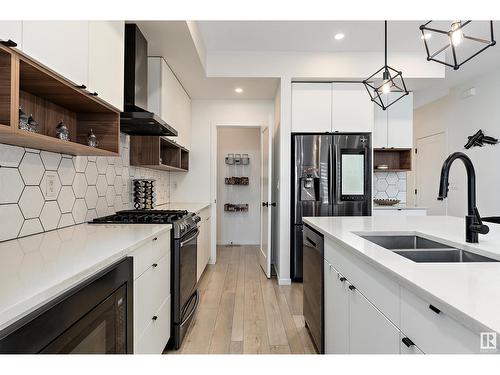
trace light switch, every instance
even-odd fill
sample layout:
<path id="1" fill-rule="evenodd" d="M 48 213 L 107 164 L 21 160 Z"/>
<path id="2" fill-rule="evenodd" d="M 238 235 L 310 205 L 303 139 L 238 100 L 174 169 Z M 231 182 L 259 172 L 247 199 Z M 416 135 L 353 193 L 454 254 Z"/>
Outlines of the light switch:
<path id="1" fill-rule="evenodd" d="M 57 198 L 56 193 L 57 195 L 56 186 L 57 173 L 55 172 L 53 173 L 47 173 L 46 176 L 46 184 L 45 189 L 46 195 L 45 193 L 46 198 L 50 199 L 54 199 Z"/>

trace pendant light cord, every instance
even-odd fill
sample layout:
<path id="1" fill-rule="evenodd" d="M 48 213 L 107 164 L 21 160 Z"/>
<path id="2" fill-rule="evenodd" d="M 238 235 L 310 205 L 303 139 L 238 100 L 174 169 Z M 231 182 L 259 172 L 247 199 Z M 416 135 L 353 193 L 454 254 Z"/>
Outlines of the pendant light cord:
<path id="1" fill-rule="evenodd" d="M 384 21 L 385 31 L 385 65 L 387 68 L 387 49 L 388 51 L 387 42 L 387 21 Z"/>

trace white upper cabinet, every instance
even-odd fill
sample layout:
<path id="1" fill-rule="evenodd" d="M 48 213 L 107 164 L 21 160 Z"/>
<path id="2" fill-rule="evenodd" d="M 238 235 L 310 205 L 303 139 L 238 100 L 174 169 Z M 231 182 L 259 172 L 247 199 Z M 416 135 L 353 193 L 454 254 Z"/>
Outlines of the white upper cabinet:
<path id="1" fill-rule="evenodd" d="M 374 104 L 375 108 L 374 115 L 374 135 L 373 148 L 413 148 L 413 93 L 411 93 L 392 105 L 385 111 Z"/>
<path id="2" fill-rule="evenodd" d="M 345 132 L 372 132 L 373 128 L 374 110 L 373 105 L 365 88 L 362 84 L 350 83 L 333 83 L 333 92 L 332 131 Z"/>
<path id="3" fill-rule="evenodd" d="M 168 137 L 176 142 L 189 149 L 191 137 L 190 131 L 191 127 L 191 100 L 190 98 L 166 62 L 162 57 L 148 57 L 148 109 L 158 115 L 171 126 L 175 128 L 178 132 L 178 137 Z"/>
<path id="4" fill-rule="evenodd" d="M 97 92 L 99 97 L 119 109 L 123 111 L 124 70 L 124 21 L 90 21 L 89 24 L 88 90 L 91 92 Z"/>
<path id="5" fill-rule="evenodd" d="M 313 133 L 324 132 L 330 132 L 332 123 L 332 83 L 292 83 L 292 132 L 309 132 Z"/>
<path id="6" fill-rule="evenodd" d="M 292 132 L 299 132 L 371 132 L 373 128 L 373 106 L 363 85 L 356 83 L 292 83 Z"/>
<path id="7" fill-rule="evenodd" d="M 88 58 L 89 50 L 89 21 L 23 21 L 22 44 L 22 48 L 23 52 L 63 76 L 72 81 L 77 85 L 88 85 L 89 62 Z"/>
<path id="8" fill-rule="evenodd" d="M 6 41 L 11 40 L 17 43 L 17 48 L 20 49 L 22 48 L 22 21 L 0 21 L 0 40 Z"/>

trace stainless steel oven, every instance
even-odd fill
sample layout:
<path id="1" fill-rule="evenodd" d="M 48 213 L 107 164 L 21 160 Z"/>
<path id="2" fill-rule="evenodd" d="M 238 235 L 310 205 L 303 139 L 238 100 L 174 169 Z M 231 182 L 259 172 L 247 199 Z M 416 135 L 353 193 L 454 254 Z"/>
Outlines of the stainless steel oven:
<path id="1" fill-rule="evenodd" d="M 133 263 L 132 258 L 126 258 L 103 271 L 69 291 L 0 332 L 0 353 L 19 354 L 51 353 L 68 354 L 72 353 L 81 354 L 133 353 L 133 347 L 133 289 Z"/>
<path id="2" fill-rule="evenodd" d="M 173 298 L 172 321 L 172 337 L 174 349 L 179 349 L 188 327 L 199 304 L 199 294 L 196 289 L 197 279 L 197 249 L 199 230 L 196 225 L 192 230 L 185 234 L 180 238 L 174 239 L 173 243 L 172 260 L 172 294 Z"/>

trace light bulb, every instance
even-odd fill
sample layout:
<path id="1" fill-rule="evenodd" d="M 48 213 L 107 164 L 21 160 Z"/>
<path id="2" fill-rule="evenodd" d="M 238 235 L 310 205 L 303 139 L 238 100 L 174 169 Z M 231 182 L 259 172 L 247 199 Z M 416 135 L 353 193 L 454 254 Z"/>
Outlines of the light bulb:
<path id="1" fill-rule="evenodd" d="M 460 21 L 452 23 L 451 28 L 451 41 L 454 46 L 458 45 L 463 41 L 464 37 L 463 30 L 462 32 L 461 26 L 461 22 Z"/>
<path id="2" fill-rule="evenodd" d="M 391 92 L 391 86 L 392 88 L 391 81 L 389 80 L 384 80 L 384 82 L 382 86 L 380 88 L 381 93 L 383 94 L 387 94 Z"/>

